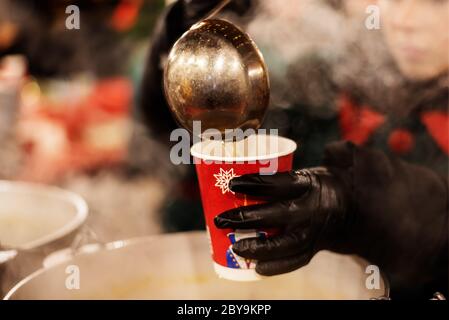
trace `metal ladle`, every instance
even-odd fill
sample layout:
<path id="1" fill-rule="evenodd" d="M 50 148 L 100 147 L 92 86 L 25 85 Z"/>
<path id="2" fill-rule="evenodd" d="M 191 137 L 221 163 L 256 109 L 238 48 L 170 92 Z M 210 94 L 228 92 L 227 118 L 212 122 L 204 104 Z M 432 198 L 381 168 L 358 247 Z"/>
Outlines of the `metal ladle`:
<path id="1" fill-rule="evenodd" d="M 199 134 L 208 129 L 217 129 L 223 134 L 226 129 L 256 129 L 260 127 L 269 102 L 269 87 L 268 72 L 261 53 L 249 36 L 231 23 L 224 20 L 211 18 L 225 6 L 230 0 L 222 2 L 208 15 L 206 19 L 195 24 L 176 42 L 170 51 L 164 72 L 164 88 L 166 97 L 171 110 L 179 124 L 195 134 Z M 193 129 L 193 121 L 201 121 L 201 132 Z"/>

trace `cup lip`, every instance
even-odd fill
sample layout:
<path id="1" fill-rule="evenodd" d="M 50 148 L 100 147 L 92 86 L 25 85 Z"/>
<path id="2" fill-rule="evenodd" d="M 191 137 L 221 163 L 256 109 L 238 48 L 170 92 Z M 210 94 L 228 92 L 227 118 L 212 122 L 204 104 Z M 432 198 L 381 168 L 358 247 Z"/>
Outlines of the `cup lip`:
<path id="1" fill-rule="evenodd" d="M 261 156 L 237 156 L 239 157 L 227 156 L 223 157 L 211 155 L 203 154 L 198 150 L 200 146 L 207 142 L 207 139 L 196 143 L 191 147 L 190 152 L 193 157 L 203 160 L 208 161 L 235 162 L 243 162 L 258 161 L 269 160 L 279 158 L 290 154 L 294 152 L 297 148 L 297 143 L 291 139 L 276 135 L 258 134 L 257 137 L 266 137 L 270 138 L 275 137 L 281 141 L 285 146 L 280 151 L 275 153 L 271 153 Z"/>
<path id="2" fill-rule="evenodd" d="M 75 216 L 68 221 L 64 225 L 48 234 L 20 245 L 13 249 L 22 250 L 31 250 L 57 240 L 69 234 L 81 226 L 86 221 L 88 214 L 88 206 L 85 200 L 79 195 L 75 193 L 58 187 L 36 183 L 0 180 L 0 192 L 10 191 L 23 194 L 30 194 L 41 195 L 49 197 L 69 203 L 75 208 Z"/>

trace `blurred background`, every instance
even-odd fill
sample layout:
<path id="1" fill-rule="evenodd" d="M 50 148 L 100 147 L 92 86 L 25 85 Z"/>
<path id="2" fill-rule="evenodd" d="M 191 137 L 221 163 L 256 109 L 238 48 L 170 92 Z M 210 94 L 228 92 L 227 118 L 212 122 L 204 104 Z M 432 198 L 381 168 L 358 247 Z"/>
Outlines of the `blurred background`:
<path id="1" fill-rule="evenodd" d="M 27 181 L 56 185 L 77 192 L 85 198 L 90 208 L 88 224 L 101 239 L 106 241 L 161 232 L 160 216 L 156 215 L 171 181 L 167 178 L 171 168 L 158 155 L 156 142 L 151 140 L 133 116 L 138 88 L 153 27 L 165 4 L 163 0 L 71 1 L 18 1 L 0 0 L 0 179 Z M 80 10 L 80 30 L 66 29 L 66 6 L 76 4 Z"/>
<path id="2" fill-rule="evenodd" d="M 170 145 L 167 134 L 175 125 L 165 105 L 161 105 L 162 91 L 157 76 L 155 84 L 144 77 L 145 69 L 160 68 L 168 49 L 161 45 L 161 34 L 172 38 L 167 43 L 174 42 L 188 23 L 199 20 L 212 4 L 189 16 L 196 4 L 208 1 L 188 1 L 183 17 L 188 21 L 180 22 L 175 13 L 166 18 L 162 14 L 171 1 L 157 0 L 0 0 L 0 179 L 36 182 L 55 185 L 77 192 L 87 200 L 90 210 L 88 225 L 103 241 L 107 241 L 164 232 L 204 228 L 196 180 L 191 166 L 173 166 L 167 157 Z M 271 85 L 271 103 L 264 127 L 280 129 L 280 134 L 302 141 L 295 167 L 319 165 L 326 142 L 341 138 L 335 135 L 339 107 L 351 108 L 352 103 L 373 106 L 378 112 L 400 113 L 432 100 L 447 101 L 447 68 L 433 74 L 429 83 L 414 83 L 407 74 L 415 72 L 393 61 L 402 59 L 392 55 L 380 29 L 368 30 L 365 25 L 367 5 L 378 3 L 374 0 L 292 0 L 240 1 L 220 14 L 246 30 L 262 51 L 269 69 Z M 393 124 L 385 133 L 381 145 L 394 153 L 408 156 L 412 141 L 407 132 L 390 132 L 398 122 Z M 432 141 L 430 147 L 411 153 L 407 159 L 413 161 L 418 159 L 444 173 L 447 168 L 447 159 Z M 70 30 L 65 26 L 67 5 L 77 5 L 80 10 L 80 30 Z M 407 16 L 409 34 L 419 34 L 421 17 Z M 349 131 L 342 137 L 362 144 L 360 133 L 354 135 Z M 428 1 L 418 1 L 418 5 L 439 6 Z M 425 33 L 423 38 L 416 38 L 419 45 L 426 43 Z M 377 119 L 374 113 L 365 124 Z M 158 19 L 165 26 L 156 28 Z M 157 49 L 149 51 L 155 41 Z M 444 135 L 439 131 L 437 141 Z"/>

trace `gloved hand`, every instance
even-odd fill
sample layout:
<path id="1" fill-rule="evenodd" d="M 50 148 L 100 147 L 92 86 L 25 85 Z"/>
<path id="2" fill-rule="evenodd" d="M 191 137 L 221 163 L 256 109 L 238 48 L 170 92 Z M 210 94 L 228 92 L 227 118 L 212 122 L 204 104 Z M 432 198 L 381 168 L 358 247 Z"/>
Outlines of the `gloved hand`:
<path id="1" fill-rule="evenodd" d="M 344 184 L 326 168 L 322 167 L 262 176 L 257 174 L 246 175 L 231 180 L 230 187 L 232 191 L 262 198 L 271 202 L 234 209 L 223 213 L 215 218 L 215 223 L 218 228 L 249 229 L 278 228 L 282 232 L 265 240 L 259 238 L 239 240 L 232 248 L 237 254 L 244 257 L 259 260 L 255 270 L 261 275 L 273 275 L 288 272 L 306 265 L 319 250 L 328 248 L 335 239 L 335 235 L 343 233 L 345 225 L 351 220 L 350 215 L 348 193 Z"/>
<path id="2" fill-rule="evenodd" d="M 379 150 L 357 147 L 349 143 L 336 143 L 327 148 L 323 167 L 276 174 L 272 176 L 246 175 L 232 179 L 229 188 L 235 192 L 265 198 L 267 203 L 234 209 L 216 216 L 215 223 L 218 228 L 256 229 L 277 228 L 280 232 L 268 239 L 244 239 L 234 243 L 233 250 L 243 257 L 259 260 L 255 270 L 262 275 L 273 275 L 291 271 L 307 264 L 316 252 L 325 249 L 340 253 L 357 254 L 378 267 L 388 278 L 392 291 L 397 298 L 430 298 L 435 291 L 441 291 L 447 294 L 448 276 L 448 186 L 447 181 L 428 168 L 407 163 L 397 158 L 387 156 Z"/>

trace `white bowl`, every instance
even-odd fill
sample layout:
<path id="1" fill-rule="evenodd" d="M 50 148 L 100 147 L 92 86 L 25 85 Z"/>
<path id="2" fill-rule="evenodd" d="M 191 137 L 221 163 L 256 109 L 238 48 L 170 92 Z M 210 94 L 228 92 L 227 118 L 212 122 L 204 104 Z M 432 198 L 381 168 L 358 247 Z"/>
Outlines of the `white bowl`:
<path id="1" fill-rule="evenodd" d="M 0 181 L 0 242 L 3 246 L 20 250 L 29 250 L 49 243 L 63 237 L 78 228 L 86 219 L 88 212 L 88 208 L 86 202 L 79 196 L 71 192 L 63 190 L 59 188 L 43 185 L 18 182 Z"/>

